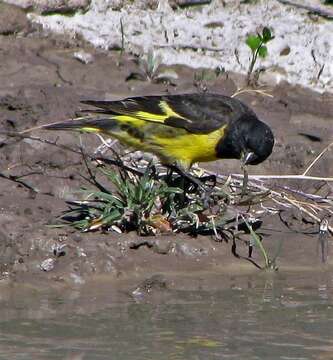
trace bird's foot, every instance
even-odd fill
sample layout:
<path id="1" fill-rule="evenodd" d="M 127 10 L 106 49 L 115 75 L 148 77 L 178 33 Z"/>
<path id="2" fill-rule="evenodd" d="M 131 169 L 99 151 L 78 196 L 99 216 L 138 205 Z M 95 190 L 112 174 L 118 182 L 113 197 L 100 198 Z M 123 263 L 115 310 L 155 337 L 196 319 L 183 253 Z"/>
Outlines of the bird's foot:
<path id="1" fill-rule="evenodd" d="M 203 185 L 205 188 L 206 186 L 209 187 L 211 189 L 213 189 L 216 185 L 217 180 L 215 175 L 213 173 L 212 175 L 208 175 L 200 177 L 199 179 L 200 181 Z"/>

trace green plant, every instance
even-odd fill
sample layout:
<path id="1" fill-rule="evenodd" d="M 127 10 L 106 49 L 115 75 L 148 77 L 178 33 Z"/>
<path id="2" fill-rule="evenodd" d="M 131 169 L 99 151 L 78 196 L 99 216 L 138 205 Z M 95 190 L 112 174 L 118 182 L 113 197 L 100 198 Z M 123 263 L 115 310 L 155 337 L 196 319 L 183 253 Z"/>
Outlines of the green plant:
<path id="1" fill-rule="evenodd" d="M 264 59 L 268 54 L 268 49 L 266 45 L 272 40 L 274 39 L 274 35 L 273 37 L 271 31 L 268 27 L 264 27 L 261 34 L 257 33 L 256 35 L 252 34 L 248 35 L 246 39 L 246 43 L 250 49 L 252 54 L 248 71 L 247 75 L 248 85 L 251 81 L 251 78 L 253 71 L 255 65 L 259 57 Z"/>
<path id="2" fill-rule="evenodd" d="M 98 183 L 95 176 L 93 182 L 98 189 L 81 189 L 80 191 L 84 196 L 84 200 L 69 203 L 70 207 L 60 218 L 61 222 L 58 226 L 70 225 L 82 231 L 90 231 L 100 229 L 108 230 L 112 228 L 124 232 L 135 230 L 141 235 L 150 234 L 160 227 L 167 227 L 171 230 L 194 234 L 212 234 L 219 238 L 224 232 L 224 225 L 235 218 L 235 214 L 226 213 L 226 205 L 229 201 L 229 194 L 222 188 L 218 188 L 212 191 L 208 200 L 205 191 L 198 189 L 175 173 L 166 176 L 157 174 L 154 167 L 148 166 L 143 174 L 135 173 L 116 167 L 111 168 L 104 166 L 97 168 L 105 177 L 112 191 Z M 212 216 L 210 206 L 217 207 L 220 211 Z M 207 205 L 207 199 L 211 204 Z"/>
<path id="3" fill-rule="evenodd" d="M 272 268 L 271 263 L 260 241 L 256 237 L 255 230 L 261 226 L 261 221 L 257 222 L 252 232 L 253 225 L 246 222 L 247 214 L 237 208 L 240 206 L 248 206 L 257 201 L 250 198 L 244 203 L 245 199 L 226 184 L 216 185 L 216 179 L 212 182 L 212 176 L 205 176 L 200 179 L 202 186 L 197 186 L 188 179 L 175 172 L 163 173 L 150 164 L 143 169 L 136 165 L 132 168 L 125 165 L 119 158 L 114 162 L 99 158 L 101 166 L 97 166 L 97 175 L 93 173 L 86 163 L 90 178 L 86 179 L 97 187 L 93 189 L 84 188 L 79 191 L 83 194 L 83 200 L 68 203 L 70 208 L 59 217 L 60 222 L 54 227 L 72 226 L 82 231 L 92 231 L 97 230 L 123 232 L 135 231 L 140 235 L 152 235 L 162 232 L 183 232 L 192 236 L 203 235 L 213 236 L 216 241 L 242 240 L 239 235 L 250 232 L 255 242 L 263 255 L 266 267 Z M 238 219 L 240 215 L 247 226 L 238 226 Z M 103 186 L 100 180 L 101 176 L 104 177 Z M 253 262 L 249 257 L 249 261 Z"/>
<path id="4" fill-rule="evenodd" d="M 134 59 L 134 61 L 138 66 L 138 71 L 131 72 L 126 79 L 126 81 L 132 80 L 149 81 L 153 83 L 167 83 L 174 84 L 174 82 L 178 77 L 177 72 L 167 69 L 161 70 L 161 59 L 159 55 L 155 55 L 154 51 L 150 48 L 145 59 L 140 57 Z"/>
<path id="5" fill-rule="evenodd" d="M 121 39 L 121 45 L 120 49 L 119 56 L 117 63 L 117 66 L 122 66 L 122 62 L 125 49 L 125 35 L 123 21 L 121 17 L 120 21 L 120 25 Z"/>
<path id="6" fill-rule="evenodd" d="M 272 260 L 268 255 L 264 247 L 260 238 L 253 228 L 249 222 L 243 216 L 243 219 L 250 233 L 252 240 L 252 245 L 256 246 L 258 248 L 262 255 L 264 259 L 265 263 L 265 269 L 273 270 L 277 270 L 276 261 L 276 259 L 280 251 L 280 246 L 275 256 L 274 256 Z"/>
<path id="7" fill-rule="evenodd" d="M 82 191 L 86 198 L 84 201 L 72 203 L 73 207 L 60 218 L 78 229 L 85 231 L 100 229 L 108 229 L 114 225 L 121 231 L 137 230 L 140 235 L 149 234 L 149 226 L 154 226 L 154 219 L 160 222 L 161 218 L 155 215 L 162 215 L 164 206 L 171 201 L 175 194 L 183 192 L 179 188 L 171 187 L 167 185 L 164 181 L 157 181 L 152 174 L 153 168 L 148 166 L 143 176 L 128 173 L 124 170 L 118 172 L 111 169 L 100 168 L 108 182 L 114 187 L 114 191 L 110 191 L 106 189 L 97 191 L 84 189 Z"/>
<path id="8" fill-rule="evenodd" d="M 194 72 L 193 81 L 194 86 L 203 92 L 207 91 L 207 84 L 215 81 L 222 75 L 226 72 L 224 67 L 217 67 L 213 70 L 207 69 L 202 69 Z"/>

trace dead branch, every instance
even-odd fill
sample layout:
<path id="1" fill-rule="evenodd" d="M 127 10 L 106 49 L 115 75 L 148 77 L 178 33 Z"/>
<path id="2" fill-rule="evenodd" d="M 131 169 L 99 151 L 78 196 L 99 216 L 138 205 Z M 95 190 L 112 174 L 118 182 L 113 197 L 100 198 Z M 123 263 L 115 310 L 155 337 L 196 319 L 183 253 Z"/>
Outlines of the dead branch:
<path id="1" fill-rule="evenodd" d="M 309 171 L 323 155 L 330 149 L 333 144 L 333 142 L 330 143 L 330 144 L 323 149 L 315 159 L 314 159 L 303 173 L 302 175 L 305 176 Z"/>
<path id="2" fill-rule="evenodd" d="M 297 175 L 291 174 L 289 175 L 248 175 L 249 179 L 255 180 L 272 179 L 278 179 L 276 180 L 283 179 L 288 179 L 305 180 L 320 181 L 333 182 L 333 178 L 331 177 L 325 177 Z M 243 174 L 232 174 L 232 176 L 239 178 L 243 178 Z"/>

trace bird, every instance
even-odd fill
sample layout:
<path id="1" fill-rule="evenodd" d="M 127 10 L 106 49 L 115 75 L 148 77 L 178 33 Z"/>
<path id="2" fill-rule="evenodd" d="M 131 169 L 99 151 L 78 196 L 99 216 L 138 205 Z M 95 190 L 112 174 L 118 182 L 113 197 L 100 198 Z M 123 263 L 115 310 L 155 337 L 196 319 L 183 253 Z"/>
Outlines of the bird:
<path id="1" fill-rule="evenodd" d="M 80 102 L 95 108 L 82 111 L 87 115 L 66 121 L 50 124 L 43 126 L 46 130 L 75 130 L 92 133 L 103 134 L 116 139 L 128 147 L 157 155 L 164 165 L 175 166 L 183 171 L 187 172 L 194 163 L 212 161 L 220 159 L 239 159 L 243 165 L 256 165 L 267 159 L 272 152 L 274 141 L 273 132 L 267 124 L 259 120 L 253 110 L 243 102 L 235 98 L 220 94 L 207 93 L 190 93 L 167 95 L 156 95 L 129 97 L 122 100 L 114 101 L 86 100 Z"/>

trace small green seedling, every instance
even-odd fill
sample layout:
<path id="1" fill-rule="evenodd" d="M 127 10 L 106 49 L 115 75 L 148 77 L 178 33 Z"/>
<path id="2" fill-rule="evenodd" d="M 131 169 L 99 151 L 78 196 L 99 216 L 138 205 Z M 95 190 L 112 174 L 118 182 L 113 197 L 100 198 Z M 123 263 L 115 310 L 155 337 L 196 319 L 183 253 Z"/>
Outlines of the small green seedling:
<path id="1" fill-rule="evenodd" d="M 263 245 L 262 244 L 260 237 L 258 235 L 253 229 L 250 223 L 244 218 L 243 219 L 246 225 L 250 232 L 252 240 L 252 244 L 257 247 L 260 251 L 263 257 L 265 262 L 265 266 L 264 269 L 269 270 L 277 270 L 276 261 L 276 259 L 280 251 L 280 246 L 282 245 L 279 245 L 277 253 L 273 260 L 269 258 L 269 257 Z"/>
<path id="2" fill-rule="evenodd" d="M 161 69 L 161 58 L 159 55 L 155 55 L 154 50 L 150 49 L 147 54 L 146 58 L 139 57 L 134 59 L 134 61 L 138 67 L 138 71 L 131 72 L 125 81 L 133 80 L 146 81 L 153 83 L 163 83 L 168 84 L 175 85 L 175 80 L 177 80 L 178 76 L 176 72 L 172 70 L 165 69 Z"/>
<path id="3" fill-rule="evenodd" d="M 220 76 L 226 73 L 226 71 L 224 67 L 219 67 L 219 66 L 214 69 L 215 70 L 206 69 L 202 69 L 198 71 L 194 72 L 194 79 L 193 83 L 196 88 L 203 92 L 207 91 L 207 84 L 212 83 L 217 80 Z"/>
<path id="4" fill-rule="evenodd" d="M 137 230 L 139 235 L 149 234 L 148 228 L 153 218 L 160 214 L 163 220 L 162 208 L 160 209 L 164 203 L 169 202 L 175 194 L 182 193 L 182 189 L 167 186 L 167 184 L 161 180 L 157 181 L 152 175 L 153 167 L 148 165 L 146 172 L 142 176 L 131 174 L 123 170 L 116 172 L 112 169 L 98 168 L 115 190 L 114 191 L 104 190 L 91 190 L 85 189 L 81 191 L 85 196 L 85 201 L 77 202 L 72 202 L 70 210 L 65 212 L 60 218 L 61 222 L 69 224 L 78 229 L 85 231 L 91 231 L 99 229 L 108 229 L 115 225 L 122 231 Z"/>
<path id="5" fill-rule="evenodd" d="M 257 32 L 257 35 L 251 34 L 247 37 L 246 42 L 246 43 L 251 50 L 252 54 L 252 55 L 247 75 L 248 84 L 250 84 L 253 71 L 255 65 L 259 56 L 261 58 L 265 58 L 268 54 L 268 49 L 266 45 L 267 44 L 272 40 L 274 39 L 274 35 L 273 37 L 271 31 L 268 27 L 264 27 L 261 34 Z"/>

